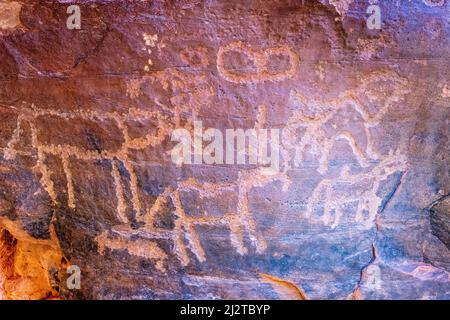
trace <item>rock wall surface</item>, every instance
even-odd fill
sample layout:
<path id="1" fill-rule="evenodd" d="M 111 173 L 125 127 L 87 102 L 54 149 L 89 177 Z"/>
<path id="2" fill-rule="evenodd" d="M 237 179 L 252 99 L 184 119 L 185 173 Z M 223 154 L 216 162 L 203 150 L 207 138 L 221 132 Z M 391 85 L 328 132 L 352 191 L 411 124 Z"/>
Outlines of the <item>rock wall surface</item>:
<path id="1" fill-rule="evenodd" d="M 0 1 L 0 299 L 365 299 L 450 299 L 450 176 L 449 172 L 450 54 L 449 0 L 380 1 L 382 24 L 380 31 L 367 28 L 369 0 L 186 1 L 16 1 Z M 200 120 L 204 129 L 279 129 L 279 170 L 268 171 L 255 164 L 198 163 L 175 165 L 170 152 L 176 144 L 171 137 L 175 129 L 184 128 L 192 133 Z M 77 3 L 81 10 L 81 29 L 69 30 L 66 25 L 68 5 Z M 69 265 L 77 265 L 82 272 L 81 289 L 73 291 L 66 286 Z"/>

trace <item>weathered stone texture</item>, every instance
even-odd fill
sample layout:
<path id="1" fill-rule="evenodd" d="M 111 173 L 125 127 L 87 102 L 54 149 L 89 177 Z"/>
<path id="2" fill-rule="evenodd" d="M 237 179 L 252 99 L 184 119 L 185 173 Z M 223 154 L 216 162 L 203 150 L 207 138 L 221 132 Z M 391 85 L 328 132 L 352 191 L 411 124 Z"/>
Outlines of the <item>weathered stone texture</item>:
<path id="1" fill-rule="evenodd" d="M 29 1 L 0 1 L 0 298 L 127 299 L 230 299 L 234 298 L 303 299 L 450 299 L 449 203 L 450 35 L 449 1 L 381 1 L 382 30 L 369 30 L 366 26 L 368 0 L 254 1 L 80 1 L 82 30 L 66 29 L 68 1 Z M 203 128 L 281 128 L 279 173 L 266 174 L 254 165 L 174 165 L 170 156 L 172 131 L 177 128 L 192 130 L 195 119 L 203 121 Z M 68 290 L 66 268 L 73 263 L 82 269 L 82 290 Z"/>

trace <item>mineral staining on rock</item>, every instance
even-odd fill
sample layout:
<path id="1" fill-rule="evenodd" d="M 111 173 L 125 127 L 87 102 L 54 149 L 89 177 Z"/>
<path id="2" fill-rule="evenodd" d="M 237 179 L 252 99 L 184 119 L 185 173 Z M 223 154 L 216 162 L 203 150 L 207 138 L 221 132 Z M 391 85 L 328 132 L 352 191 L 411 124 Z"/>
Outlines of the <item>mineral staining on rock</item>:
<path id="1" fill-rule="evenodd" d="M 330 4 L 331 4 L 335 7 L 337 12 L 341 15 L 345 15 L 349 9 L 350 4 L 355 1 L 353 0 L 329 0 Z"/>
<path id="2" fill-rule="evenodd" d="M 379 3 L 385 15 L 382 31 L 365 30 L 365 1 L 315 1 L 297 2 L 180 2 L 115 2 L 93 1 L 81 6 L 82 30 L 65 30 L 66 4 L 34 2 L 0 2 L 0 80 L 0 253 L 0 299 L 102 299 L 106 298 L 161 299 L 266 298 L 279 299 L 449 299 L 450 283 L 448 196 L 450 189 L 448 146 L 448 82 L 449 30 L 445 20 L 449 4 L 430 1 Z M 252 164 L 174 164 L 170 156 L 172 131 L 183 128 L 193 133 L 195 121 L 202 121 L 206 128 L 276 129 L 280 129 L 280 169 L 269 173 Z M 81 290 L 70 290 L 66 284 L 66 268 L 76 264 L 83 273 Z M 410 10 L 416 10 L 414 20 L 408 20 Z"/>

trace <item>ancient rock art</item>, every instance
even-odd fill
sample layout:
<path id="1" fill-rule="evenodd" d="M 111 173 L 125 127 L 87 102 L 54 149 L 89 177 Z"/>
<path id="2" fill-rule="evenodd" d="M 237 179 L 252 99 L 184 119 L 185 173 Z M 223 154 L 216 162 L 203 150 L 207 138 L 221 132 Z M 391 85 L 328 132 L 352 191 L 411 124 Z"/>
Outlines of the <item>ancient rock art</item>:
<path id="1" fill-rule="evenodd" d="M 281 81 L 290 78 L 297 72 L 299 64 L 299 57 L 292 49 L 287 46 L 276 47 L 258 51 L 255 49 L 251 48 L 242 42 L 238 41 L 239 42 L 233 42 L 224 46 L 220 47 L 217 56 L 217 68 L 221 76 L 228 81 L 236 83 L 261 82 L 268 81 Z M 242 54 L 248 58 L 254 64 L 255 72 L 250 72 L 246 71 L 241 73 L 240 70 L 233 70 L 228 66 L 226 65 L 225 54 L 234 52 Z M 289 58 L 289 67 L 283 70 L 268 71 L 268 64 L 271 58 L 276 56 L 284 56 Z"/>
<path id="2" fill-rule="evenodd" d="M 57 196 L 51 170 L 45 165 L 46 155 L 52 155 L 60 158 L 67 183 L 67 206 L 76 209 L 76 198 L 71 170 L 71 160 L 108 160 L 111 164 L 111 170 L 117 201 L 116 216 L 120 224 L 97 236 L 100 254 L 104 254 L 106 249 L 115 250 L 127 250 L 130 254 L 154 261 L 157 269 L 164 272 L 168 254 L 158 244 L 159 240 L 171 240 L 173 252 L 184 267 L 190 263 L 189 249 L 199 262 L 204 262 L 207 258 L 196 227 L 201 226 L 223 226 L 229 229 L 230 244 L 240 255 L 248 254 L 249 250 L 244 241 L 246 236 L 258 254 L 266 251 L 267 243 L 258 231 L 249 203 L 249 193 L 255 188 L 261 188 L 277 181 L 283 183 L 282 191 L 287 191 L 291 183 L 288 174 L 290 167 L 290 151 L 295 150 L 294 165 L 301 163 L 306 146 L 312 146 L 321 153 L 319 172 L 326 175 L 331 149 L 336 139 L 346 140 L 362 168 L 371 167 L 369 172 L 351 174 L 349 168 L 345 168 L 337 179 L 326 178 L 320 182 L 313 192 L 303 217 L 316 221 L 314 209 L 324 204 L 324 215 L 320 218 L 323 223 L 333 228 L 338 225 L 345 205 L 358 201 L 358 207 L 354 219 L 358 223 L 367 223 L 373 220 L 381 201 L 377 194 L 379 184 L 394 172 L 405 170 L 405 160 L 397 153 L 384 158 L 373 147 L 370 129 L 376 126 L 394 102 L 406 91 L 404 81 L 397 79 L 398 90 L 375 114 L 371 114 L 357 98 L 357 92 L 365 92 L 371 80 L 383 78 L 384 74 L 375 74 L 363 80 L 361 87 L 341 94 L 337 99 L 324 101 L 310 99 L 295 91 L 291 91 L 291 98 L 300 108 L 291 116 L 284 131 L 285 136 L 283 148 L 285 164 L 284 171 L 266 174 L 259 168 L 240 171 L 235 184 L 217 183 L 201 183 L 193 178 L 178 182 L 175 187 L 167 187 L 157 198 L 151 208 L 144 212 L 139 193 L 138 181 L 133 162 L 129 158 L 129 150 L 141 150 L 161 144 L 167 133 L 167 116 L 161 112 L 131 109 L 126 113 L 99 113 L 92 111 L 66 112 L 33 108 L 10 108 L 18 113 L 16 128 L 4 151 L 5 158 L 12 161 L 20 151 L 16 146 L 23 134 L 22 126 L 26 123 L 30 124 L 32 146 L 36 153 L 36 164 L 41 173 L 41 184 L 56 205 Z M 118 150 L 89 150 L 70 145 L 42 144 L 39 140 L 39 133 L 35 123 L 38 117 L 51 116 L 63 119 L 80 118 L 89 121 L 114 121 L 122 134 L 123 142 Z M 193 216 L 184 208 L 180 192 L 197 192 L 201 199 L 216 197 L 228 190 L 237 193 L 238 199 L 234 212 L 227 212 L 220 216 L 214 216 L 205 212 L 201 217 Z M 353 108 L 363 119 L 367 142 L 363 149 L 351 132 L 341 131 L 329 139 L 322 128 L 338 111 L 347 106 Z M 135 138 L 130 137 L 127 121 L 140 119 L 155 119 L 158 124 L 158 134 Z M 142 227 L 132 228 L 130 220 L 126 213 L 127 206 L 122 178 L 119 168 L 122 164 L 129 176 L 132 207 Z M 156 216 L 162 208 L 170 206 L 174 207 L 175 222 L 171 230 L 158 227 L 155 223 Z M 361 189 L 360 193 L 337 195 L 334 189 L 340 183 L 346 183 Z M 263 128 L 267 123 L 267 106 L 261 104 L 254 128 Z M 159 74 L 153 79 L 144 81 L 159 81 L 176 84 L 174 77 L 176 71 L 172 70 L 169 74 Z M 295 143 L 296 130 L 299 126 L 306 128 L 299 144 Z M 174 116 L 171 125 L 178 126 L 181 120 Z M 176 116 L 181 111 L 176 107 L 172 112 Z"/>
<path id="3" fill-rule="evenodd" d="M 153 64 L 151 57 L 153 53 L 153 49 L 157 46 L 158 36 L 157 34 L 152 35 L 144 33 L 142 37 L 144 41 L 144 45 L 143 49 L 148 56 L 147 62 L 144 68 L 144 72 L 149 72 L 150 68 Z M 145 80 L 145 76 L 137 79 L 132 79 L 127 82 L 127 86 L 126 93 L 131 99 L 138 98 L 142 93 L 140 87 Z M 158 47 L 159 51 L 161 49 L 159 45 Z"/>
<path id="4" fill-rule="evenodd" d="M 423 0 L 423 1 L 427 6 L 434 7 L 439 7 L 444 5 L 445 4 L 445 0 Z"/>
<path id="5" fill-rule="evenodd" d="M 159 195 L 151 209 L 145 214 L 138 218 L 145 223 L 144 227 L 136 230 L 125 224 L 114 227 L 111 232 L 119 237 L 120 240 L 110 240 L 107 236 L 108 232 L 106 231 L 96 239 L 101 243 L 101 248 L 100 252 L 103 253 L 105 247 L 112 249 L 124 249 L 128 247 L 119 245 L 127 241 L 122 239 L 128 239 L 138 236 L 140 239 L 134 241 L 134 245 L 138 250 L 129 250 L 130 254 L 148 258 L 153 258 L 145 253 L 151 249 L 149 246 L 154 246 L 157 250 L 161 250 L 156 243 L 149 240 L 172 240 L 173 252 L 184 267 L 190 262 L 189 255 L 186 248 L 189 247 L 194 255 L 200 262 L 204 262 L 206 259 L 205 253 L 195 230 L 195 226 L 204 224 L 211 225 L 225 224 L 234 218 L 230 216 L 225 216 L 221 218 L 208 217 L 200 218 L 189 217 L 186 213 L 180 198 L 179 190 L 169 187 L 160 195 Z M 171 202 L 175 208 L 176 219 L 174 228 L 170 230 L 165 229 L 154 226 L 154 216 L 164 206 Z M 185 245 L 185 239 L 189 245 Z"/>
<path id="6" fill-rule="evenodd" d="M 127 113 L 107 112 L 103 113 L 91 111 L 67 112 L 52 110 L 42 110 L 33 106 L 29 108 L 23 108 L 9 107 L 18 113 L 16 128 L 4 151 L 5 159 L 12 160 L 16 157 L 17 153 L 22 151 L 15 148 L 21 137 L 21 128 L 24 123 L 29 123 L 31 130 L 32 147 L 36 152 L 36 165 L 41 174 L 41 184 L 55 205 L 57 201 L 57 195 L 52 178 L 52 171 L 45 165 L 46 155 L 58 156 L 61 160 L 67 183 L 67 203 L 70 208 L 76 208 L 76 196 L 74 191 L 73 180 L 70 163 L 75 160 L 86 160 L 90 161 L 101 160 L 109 160 L 112 164 L 112 170 L 111 174 L 115 182 L 117 201 L 117 216 L 120 221 L 126 222 L 127 218 L 124 213 L 124 201 L 123 187 L 120 180 L 120 176 L 117 166 L 118 162 L 122 163 L 130 176 L 130 185 L 132 196 L 132 205 L 136 213 L 141 213 L 141 204 L 138 194 L 137 177 L 132 163 L 129 157 L 129 150 L 140 150 L 160 144 L 166 136 L 167 125 L 166 116 L 159 112 L 131 109 Z M 118 150 L 102 150 L 98 151 L 86 150 L 77 146 L 67 145 L 44 144 L 39 141 L 39 133 L 35 123 L 37 118 L 51 116 L 63 119 L 79 118 L 90 121 L 101 121 L 110 120 L 116 122 L 123 135 L 123 143 Z M 158 124 L 158 130 L 156 135 L 147 134 L 146 136 L 138 138 L 130 138 L 126 122 L 140 119 L 154 119 Z"/>
<path id="7" fill-rule="evenodd" d="M 259 275 L 262 281 L 270 284 L 279 295 L 280 299 L 287 300 L 309 300 L 303 290 L 293 283 L 279 278 L 272 275 L 260 273 Z"/>
<path id="8" fill-rule="evenodd" d="M 167 271 L 166 270 L 165 264 L 168 256 L 166 254 L 155 242 L 147 240 L 134 241 L 123 237 L 116 239 L 109 239 L 107 232 L 103 232 L 102 234 L 97 237 L 98 244 L 100 253 L 104 255 L 106 247 L 112 250 L 127 250 L 130 254 L 141 257 L 145 259 L 152 260 L 156 260 L 155 266 L 159 271 L 163 272 Z"/>
<path id="9" fill-rule="evenodd" d="M 25 231 L 19 221 L 12 221 L 4 217 L 0 217 L 0 269 L 2 272 L 0 275 L 0 299 L 24 300 L 33 299 L 53 299 L 58 298 L 58 285 L 53 282 L 57 280 L 57 274 L 64 272 L 68 265 L 68 262 L 64 256 L 61 249 L 53 226 L 50 227 L 50 239 L 45 240 L 32 237 Z"/>
<path id="10" fill-rule="evenodd" d="M 143 49 L 146 50 L 149 56 L 152 54 L 152 48 L 154 48 L 158 39 L 158 35 L 157 34 L 153 35 L 151 35 L 144 33 L 143 38 L 145 42 L 146 48 Z M 148 58 L 147 64 L 145 65 L 144 70 L 148 72 L 153 64 L 153 62 L 151 58 Z"/>
<path id="11" fill-rule="evenodd" d="M 349 6 L 355 1 L 353 0 L 329 0 L 330 4 L 331 4 L 335 7 L 337 12 L 342 16 L 344 16 L 347 12 L 349 10 Z"/>
<path id="12" fill-rule="evenodd" d="M 434 279 L 442 283 L 446 283 L 450 282 L 450 272 L 442 268 L 440 268 L 428 263 L 418 262 L 411 263 L 409 262 L 399 262 L 391 265 L 392 268 L 402 273 L 424 281 L 428 281 Z"/>
<path id="13" fill-rule="evenodd" d="M 214 189 L 218 195 L 226 189 L 236 189 L 236 186 L 221 184 L 202 184 L 191 179 L 179 183 L 177 187 L 168 187 L 159 195 L 151 208 L 143 213 L 139 201 L 136 178 L 135 174 L 131 174 L 131 188 L 136 197 L 133 197 L 134 208 L 137 213 L 137 219 L 145 225 L 138 229 L 132 229 L 125 214 L 126 207 L 116 161 L 112 161 L 112 173 L 115 182 L 118 201 L 118 216 L 121 224 L 103 233 L 98 237 L 100 253 L 104 253 L 106 248 L 114 250 L 125 249 L 131 237 L 138 237 L 131 249 L 127 250 L 130 254 L 153 260 L 154 256 L 149 256 L 139 248 L 145 248 L 151 251 L 163 249 L 158 248 L 157 240 L 171 240 L 173 247 L 173 252 L 184 267 L 190 263 L 189 248 L 198 261 L 202 262 L 206 261 L 206 255 L 195 227 L 204 225 L 229 227 L 231 243 L 238 253 L 243 254 L 247 253 L 247 249 L 244 244 L 244 232 L 248 233 L 251 240 L 259 252 L 265 249 L 264 240 L 257 234 L 255 225 L 244 197 L 247 193 L 241 192 L 239 212 L 231 213 L 226 213 L 221 217 L 210 216 L 206 212 L 204 217 L 199 218 L 191 216 L 185 210 L 179 192 L 199 191 L 201 198 L 211 196 Z M 155 98 L 155 103 L 166 112 L 170 113 L 174 127 L 178 128 L 183 125 L 188 128 L 192 127 L 192 123 L 196 119 L 196 115 L 202 105 L 208 105 L 209 99 L 213 94 L 211 87 L 202 85 L 208 83 L 208 78 L 201 73 L 193 74 L 170 68 L 162 71 L 153 72 L 138 79 L 133 79 L 127 83 L 127 94 L 132 98 L 137 98 L 143 94 L 142 87 L 148 84 L 160 87 L 170 95 L 170 107 L 166 106 Z M 181 60 L 194 66 L 206 67 L 209 63 L 207 55 L 207 49 L 203 47 L 184 49 L 180 54 Z M 172 231 L 155 226 L 155 215 L 170 203 L 173 205 L 176 218 Z M 154 48 L 158 37 L 145 35 L 144 39 L 147 47 Z M 181 114 L 187 110 L 191 111 L 190 116 L 181 123 Z M 126 128 L 123 128 L 125 144 L 133 147 L 133 143 L 128 141 Z M 164 259 L 159 259 L 157 263 L 157 268 L 164 271 Z M 196 91 L 192 93 L 189 83 L 198 83 Z M 125 162 L 126 169 L 131 171 L 132 167 Z M 249 185 L 245 183 L 245 192 L 248 192 Z M 146 147 L 149 145 L 144 143 L 140 147 Z M 114 239 L 107 235 L 115 235 Z"/>
<path id="14" fill-rule="evenodd" d="M 193 255 L 199 263 L 207 262 L 208 257 L 199 231 L 200 227 L 218 227 L 227 229 L 231 247 L 240 255 L 247 255 L 253 250 L 259 254 L 265 253 L 268 245 L 258 228 L 249 200 L 249 194 L 256 189 L 281 181 L 283 193 L 290 188 L 289 170 L 300 165 L 305 158 L 305 153 L 308 148 L 318 155 L 319 163 L 318 172 L 324 176 L 309 197 L 306 210 L 299 215 L 312 223 L 319 222 L 334 229 L 339 225 L 347 207 L 356 204 L 356 211 L 352 220 L 356 223 L 371 227 L 383 199 L 377 193 L 380 186 L 391 174 L 406 171 L 406 159 L 399 151 L 383 157 L 376 149 L 373 142 L 372 129 L 377 126 L 393 105 L 407 92 L 407 82 L 391 73 L 377 72 L 362 79 L 360 87 L 342 93 L 335 99 L 313 99 L 296 90 L 291 90 L 289 100 L 296 108 L 283 129 L 282 150 L 284 167 L 281 172 L 266 173 L 261 168 L 240 170 L 235 183 L 221 183 L 201 182 L 193 178 L 177 182 L 175 186 L 166 186 L 149 209 L 144 210 L 135 165 L 129 156 L 129 152 L 158 146 L 163 142 L 169 132 L 168 128 L 190 127 L 196 119 L 201 106 L 208 105 L 215 92 L 208 83 L 208 75 L 202 72 L 192 73 L 170 68 L 147 74 L 138 79 L 132 79 L 127 82 L 127 95 L 134 99 L 141 96 L 145 85 L 160 86 L 170 97 L 170 108 L 154 98 L 155 104 L 163 111 L 149 111 L 131 108 L 127 113 L 86 111 L 64 111 L 9 107 L 17 113 L 17 125 L 4 151 L 5 159 L 12 160 L 24 151 L 17 147 L 24 133 L 23 125 L 30 125 L 32 147 L 35 151 L 36 165 L 41 174 L 40 182 L 54 204 L 58 201 L 58 191 L 52 178 L 52 171 L 46 164 L 46 156 L 51 155 L 60 158 L 66 181 L 67 206 L 75 210 L 77 201 L 70 162 L 80 160 L 88 161 L 105 160 L 110 162 L 116 200 L 116 216 L 118 223 L 109 230 L 105 230 L 96 237 L 99 253 L 105 255 L 108 251 L 126 251 L 131 255 L 151 261 L 159 272 L 167 273 L 169 256 L 174 255 L 183 267 L 189 265 Z M 286 80 L 298 72 L 299 56 L 286 46 L 257 51 L 240 42 L 234 42 L 220 48 L 217 57 L 217 67 L 220 75 L 229 82 L 242 83 Z M 36 119 L 50 116 L 63 120 L 79 118 L 91 122 L 113 121 L 120 130 L 122 142 L 118 149 L 90 150 L 68 144 L 48 144 L 40 142 Z M 202 200 L 219 197 L 226 192 L 238 194 L 234 210 L 216 216 L 204 211 L 199 217 L 188 211 L 182 199 L 184 193 L 196 194 Z M 337 177 L 327 176 L 332 149 L 337 140 L 343 140 L 348 144 L 363 171 L 353 173 L 349 167 L 344 167 Z M 351 108 L 360 116 L 365 135 L 362 140 L 349 131 L 337 128 L 332 136 L 327 135 L 325 128 L 332 118 L 346 108 Z M 362 93 L 370 96 L 370 86 L 373 82 L 389 78 L 394 81 L 395 91 L 373 114 L 359 98 Z M 152 119 L 157 122 L 157 133 L 131 138 L 127 121 Z M 180 52 L 181 60 L 191 65 L 196 61 L 198 67 L 205 68 L 209 65 L 206 48 L 198 47 Z M 225 55 L 235 52 L 244 55 L 254 64 L 256 72 L 233 70 L 226 64 Z M 264 279 L 272 285 L 304 299 L 304 293 L 294 286 L 275 277 L 264 275 Z M 283 56 L 290 61 L 286 69 L 269 71 L 268 64 L 273 56 Z M 259 105 L 254 129 L 263 129 L 267 124 L 267 105 Z M 126 171 L 135 219 L 127 215 L 128 201 L 125 196 L 124 175 L 121 168 Z M 150 56 L 158 40 L 158 36 L 144 34 L 145 49 Z M 167 214 L 167 207 L 172 215 L 173 226 L 169 228 L 160 226 L 157 221 L 161 214 Z M 352 193 L 339 190 L 342 185 L 351 186 Z M 197 83 L 197 91 L 192 93 L 189 83 Z M 192 112 L 182 122 L 181 115 L 187 111 Z M 153 62 L 149 59 L 144 71 L 148 71 Z M 170 243 L 169 249 L 161 245 L 161 241 Z M 322 209 L 324 213 L 320 216 L 316 211 Z"/>
<path id="15" fill-rule="evenodd" d="M 14 1 L 9 1 L 5 2 L 0 2 L 0 32 L 3 30 L 9 30 L 18 28 L 21 24 L 20 17 L 20 13 L 22 8 L 22 4 L 18 2 Z"/>
<path id="16" fill-rule="evenodd" d="M 144 46 L 142 49 L 147 53 L 148 57 L 147 63 L 144 67 L 144 72 L 149 72 L 150 68 L 153 64 L 151 57 L 152 52 L 153 53 L 152 49 L 155 48 L 156 44 L 158 40 L 158 35 L 156 34 L 152 35 L 144 33 L 142 37 L 144 41 Z M 127 90 L 126 95 L 133 99 L 138 98 L 142 94 L 141 90 L 141 86 L 144 81 L 145 76 L 138 79 L 132 79 L 127 82 Z"/>
<path id="17" fill-rule="evenodd" d="M 360 88 L 344 92 L 336 99 L 323 100 L 319 99 L 311 99 L 296 91 L 291 91 L 290 97 L 297 109 L 293 113 L 283 131 L 283 145 L 282 152 L 285 163 L 285 172 L 291 168 L 300 166 L 304 160 L 307 150 L 318 156 L 319 166 L 317 170 L 324 178 L 315 188 L 308 201 L 307 208 L 302 216 L 313 221 L 319 220 L 326 225 L 332 228 L 337 227 L 346 208 L 356 203 L 357 207 L 353 221 L 370 227 L 383 200 L 377 194 L 380 184 L 387 179 L 389 175 L 398 172 L 404 172 L 407 167 L 406 160 L 401 150 L 391 151 L 389 155 L 382 155 L 375 147 L 372 131 L 389 111 L 403 96 L 409 92 L 406 81 L 402 79 L 384 71 L 376 72 L 361 80 Z M 349 166 L 344 167 L 338 177 L 329 177 L 329 166 L 332 149 L 337 140 L 342 140 L 347 143 L 363 172 L 352 174 Z M 362 140 L 351 132 L 334 126 L 333 134 L 327 134 L 325 126 L 339 112 L 345 108 L 349 108 L 358 114 L 363 125 L 365 135 Z M 371 112 L 358 97 L 363 93 L 370 97 L 370 85 L 380 80 L 389 79 L 394 79 L 394 91 L 375 112 Z M 340 191 L 343 185 L 351 186 L 353 191 L 351 194 Z M 323 213 L 318 220 L 314 211 L 323 206 Z M 299 128 L 304 130 L 299 141 Z"/>
<path id="18" fill-rule="evenodd" d="M 208 51 L 207 47 L 201 46 L 196 46 L 192 48 L 191 47 L 183 49 L 180 53 L 180 57 L 182 61 L 189 65 L 189 67 L 199 68 L 207 68 L 209 64 Z"/>

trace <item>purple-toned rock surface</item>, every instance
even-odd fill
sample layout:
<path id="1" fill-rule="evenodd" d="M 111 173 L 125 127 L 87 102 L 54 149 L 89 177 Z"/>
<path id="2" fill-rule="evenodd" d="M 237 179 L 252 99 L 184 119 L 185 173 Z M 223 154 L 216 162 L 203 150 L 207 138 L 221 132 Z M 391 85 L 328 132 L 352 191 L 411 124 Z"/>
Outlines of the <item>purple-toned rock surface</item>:
<path id="1" fill-rule="evenodd" d="M 448 0 L 374 1 L 381 14 L 381 29 L 369 29 L 369 0 L 252 1 L 21 1 L 0 1 L 0 299 L 450 299 L 450 217 L 449 132 L 450 110 L 450 5 Z M 221 162 L 216 150 L 211 164 L 205 156 L 208 130 L 224 137 L 227 129 L 255 130 L 259 139 L 269 129 L 272 157 L 279 146 L 279 162 L 269 171 L 266 163 L 242 163 Z M 193 138 L 200 122 L 203 127 L 203 157 L 194 151 L 193 157 L 203 161 L 176 165 L 173 158 L 174 132 L 188 132 Z M 81 290 L 68 289 L 66 269 L 73 264 L 81 269 Z M 77 3 L 81 10 L 81 29 L 67 29 L 68 6 Z"/>

